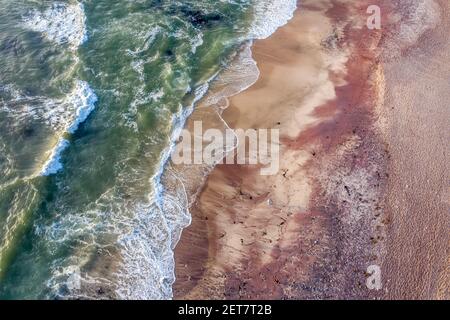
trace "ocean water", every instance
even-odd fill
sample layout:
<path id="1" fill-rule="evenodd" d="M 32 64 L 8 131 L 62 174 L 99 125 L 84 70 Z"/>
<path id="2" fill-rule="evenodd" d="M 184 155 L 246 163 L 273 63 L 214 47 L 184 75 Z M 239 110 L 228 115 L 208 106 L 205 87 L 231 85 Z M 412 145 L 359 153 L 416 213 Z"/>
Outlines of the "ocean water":
<path id="1" fill-rule="evenodd" d="M 174 279 L 173 250 L 183 228 L 191 222 L 182 183 L 175 192 L 166 192 L 160 180 L 172 146 L 186 119 L 208 90 L 208 85 L 224 68 L 243 43 L 268 36 L 291 17 L 296 5 L 296 0 L 98 0 L 72 1 L 0 0 L 0 299 L 68 299 L 72 298 L 137 299 L 171 299 Z"/>

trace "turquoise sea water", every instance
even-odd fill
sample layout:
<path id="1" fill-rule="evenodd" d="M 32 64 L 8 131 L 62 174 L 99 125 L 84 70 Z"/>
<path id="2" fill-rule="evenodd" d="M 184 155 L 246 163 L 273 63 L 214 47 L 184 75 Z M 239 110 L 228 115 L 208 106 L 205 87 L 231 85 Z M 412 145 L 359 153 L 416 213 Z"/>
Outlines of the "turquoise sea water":
<path id="1" fill-rule="evenodd" d="M 174 128 L 182 125 L 197 101 L 206 92 L 208 81 L 217 75 L 244 41 L 267 36 L 290 16 L 296 1 L 230 0 L 226 1 L 208 0 L 165 1 L 161 0 L 104 0 L 64 1 L 0 0 L 0 299 L 65 298 L 111 298 L 164 299 L 172 297 L 173 269 L 173 248 L 180 230 L 188 224 L 190 218 L 182 199 L 165 194 L 159 183 L 159 175 L 166 160 Z"/>

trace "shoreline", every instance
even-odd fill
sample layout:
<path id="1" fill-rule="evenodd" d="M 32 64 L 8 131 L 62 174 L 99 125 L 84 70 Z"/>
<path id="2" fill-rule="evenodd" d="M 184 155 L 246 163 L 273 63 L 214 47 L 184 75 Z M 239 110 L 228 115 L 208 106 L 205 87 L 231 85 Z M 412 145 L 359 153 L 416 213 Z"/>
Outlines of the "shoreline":
<path id="1" fill-rule="evenodd" d="M 382 52 L 394 38 L 395 21 L 381 31 L 365 29 L 368 2 L 355 4 L 333 0 L 315 1 L 305 0 L 300 2 L 293 18 L 268 38 L 253 42 L 252 53 L 260 73 L 258 80 L 249 88 L 219 103 L 219 107 L 198 109 L 189 119 L 186 127 L 191 130 L 194 120 L 201 120 L 212 128 L 277 128 L 281 130 L 281 171 L 273 177 L 260 177 L 258 167 L 246 165 L 220 165 L 213 167 L 168 168 L 177 176 L 182 171 L 181 179 L 186 187 L 192 222 L 184 231 L 175 249 L 176 279 L 173 288 L 175 299 L 311 299 L 400 298 L 411 295 L 397 291 L 393 296 L 390 290 L 402 282 L 398 274 L 393 278 L 396 257 L 390 252 L 402 256 L 401 250 L 392 250 L 392 241 L 405 241 L 409 234 L 394 235 L 392 223 L 393 210 L 389 198 L 393 183 L 391 146 L 397 142 L 388 134 L 390 125 L 385 111 L 390 108 L 386 86 L 394 83 L 386 80 L 385 65 L 396 60 Z M 386 280 L 383 290 L 375 291 L 366 289 L 367 268 L 372 265 L 381 266 Z M 385 18 L 400 12 L 388 2 L 379 0 Z M 443 271 L 440 275 L 440 292 L 445 291 L 447 281 Z M 416 43 L 405 43 L 407 49 Z"/>

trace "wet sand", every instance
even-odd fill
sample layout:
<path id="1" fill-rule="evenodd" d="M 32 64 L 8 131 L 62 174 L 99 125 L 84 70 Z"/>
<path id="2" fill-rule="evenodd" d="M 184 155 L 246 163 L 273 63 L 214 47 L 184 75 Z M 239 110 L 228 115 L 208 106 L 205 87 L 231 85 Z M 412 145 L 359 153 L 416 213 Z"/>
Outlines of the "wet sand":
<path id="1" fill-rule="evenodd" d="M 394 69 L 405 70 L 404 48 L 398 48 L 398 54 L 382 50 L 395 43 L 394 35 L 399 11 L 391 2 L 377 1 L 390 24 L 382 30 L 366 29 L 367 9 L 374 1 L 303 0 L 293 19 L 269 38 L 255 42 L 252 51 L 261 75 L 253 86 L 228 100 L 228 106 L 222 113 L 224 124 L 214 108 L 205 108 L 189 119 L 188 129 L 196 118 L 213 127 L 241 129 L 278 128 L 281 134 L 280 171 L 274 176 L 262 176 L 257 165 L 218 165 L 214 169 L 203 166 L 190 168 L 190 175 L 183 180 L 189 197 L 192 223 L 183 233 L 175 251 L 176 266 L 175 299 L 321 299 L 448 297 L 448 278 L 444 270 L 448 265 L 448 201 L 430 202 L 418 181 L 411 183 L 411 194 L 421 203 L 410 210 L 414 202 L 396 207 L 404 193 L 404 181 L 420 168 L 424 179 L 431 179 L 429 191 L 445 197 L 445 183 L 450 181 L 444 174 L 446 153 L 440 149 L 442 156 L 426 159 L 417 154 L 409 157 L 405 150 L 440 151 L 426 149 L 433 146 L 437 149 L 446 147 L 444 133 L 448 123 L 448 109 L 439 101 L 434 105 L 437 111 L 417 119 L 419 111 L 401 106 L 411 98 L 449 94 L 445 71 L 448 66 L 448 57 L 443 52 L 429 57 L 436 76 L 427 76 L 426 81 L 441 80 L 442 85 L 431 92 L 417 91 L 410 83 L 426 85 L 409 73 L 401 74 Z M 366 288 L 367 268 L 371 265 L 381 265 L 383 274 L 383 290 L 373 291 Z M 423 128 L 433 132 L 426 143 L 410 133 L 420 119 Z M 417 253 L 416 259 L 403 260 L 410 257 L 412 249 Z M 436 33 L 436 39 L 444 47 L 442 35 Z M 431 213 L 424 218 L 425 208 Z M 405 211 L 414 213 L 405 218 Z M 411 240 L 414 234 L 419 241 Z M 435 247 L 426 242 L 432 240 Z"/>

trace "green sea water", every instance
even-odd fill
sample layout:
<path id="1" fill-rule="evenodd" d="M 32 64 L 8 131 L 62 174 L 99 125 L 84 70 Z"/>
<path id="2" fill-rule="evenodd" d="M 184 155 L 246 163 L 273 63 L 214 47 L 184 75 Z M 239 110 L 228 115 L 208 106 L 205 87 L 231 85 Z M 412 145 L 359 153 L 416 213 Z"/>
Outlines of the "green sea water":
<path id="1" fill-rule="evenodd" d="M 163 299 L 172 297 L 173 269 L 173 248 L 176 234 L 191 221 L 182 199 L 164 194 L 159 178 L 175 128 L 182 125 L 197 101 L 206 91 L 208 82 L 225 66 L 242 43 L 248 39 L 255 19 L 255 2 L 250 0 L 185 0 L 181 1 L 147 0 L 105 0 L 65 1 L 0 0 L 0 299 L 109 298 Z"/>

